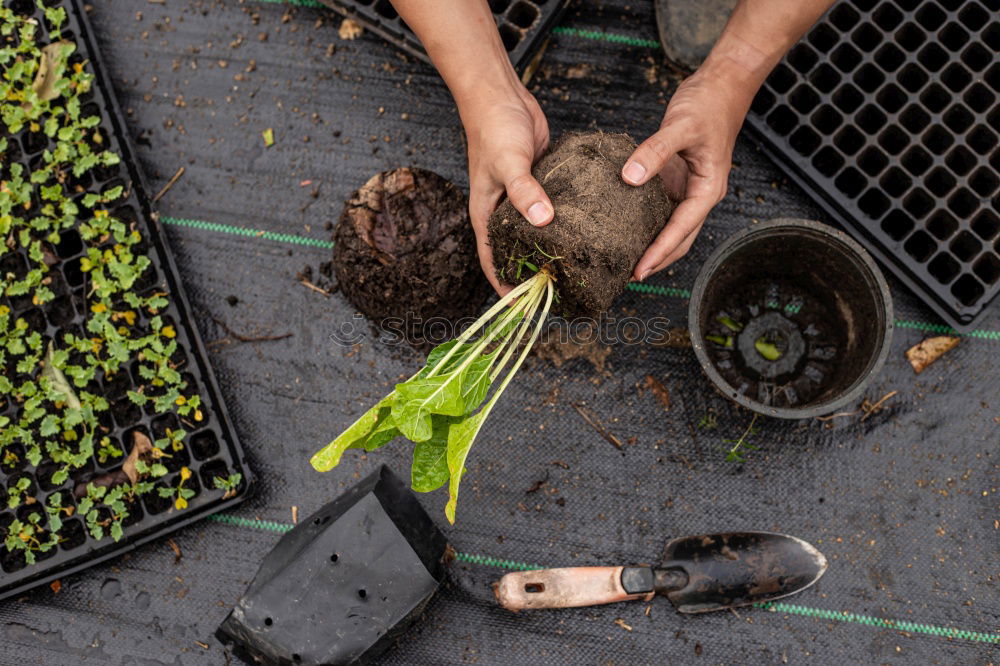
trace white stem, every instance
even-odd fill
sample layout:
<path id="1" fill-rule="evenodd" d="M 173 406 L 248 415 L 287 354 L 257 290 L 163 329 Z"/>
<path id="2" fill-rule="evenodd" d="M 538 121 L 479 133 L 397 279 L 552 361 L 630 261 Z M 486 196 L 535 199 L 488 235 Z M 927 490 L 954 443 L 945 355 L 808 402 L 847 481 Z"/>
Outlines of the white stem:
<path id="1" fill-rule="evenodd" d="M 499 363 L 495 369 L 491 369 L 490 382 L 492 383 L 501 372 L 517 348 L 531 324 L 534 316 L 541 304 L 543 293 L 543 289 L 539 289 L 530 295 L 531 304 L 528 311 L 524 319 L 521 323 L 515 336 L 508 340 L 509 345 Z M 547 283 L 551 283 L 550 279 Z"/>
<path id="2" fill-rule="evenodd" d="M 531 337 L 525 346 L 520 355 L 492 397 L 483 408 L 484 412 L 480 421 L 480 425 L 485 421 L 489 413 L 507 386 L 511 381 L 527 357 L 539 335 L 551 306 L 553 298 L 554 289 L 551 279 L 546 282 L 546 301 L 539 320 L 534 329 Z"/>
<path id="3" fill-rule="evenodd" d="M 518 297 L 532 288 L 536 282 L 538 275 L 520 284 L 495 304 L 475 322 L 457 339 L 455 344 L 427 376 L 434 376 L 438 368 L 443 368 L 446 364 L 472 335 L 485 326 L 491 318 L 506 307 Z"/>

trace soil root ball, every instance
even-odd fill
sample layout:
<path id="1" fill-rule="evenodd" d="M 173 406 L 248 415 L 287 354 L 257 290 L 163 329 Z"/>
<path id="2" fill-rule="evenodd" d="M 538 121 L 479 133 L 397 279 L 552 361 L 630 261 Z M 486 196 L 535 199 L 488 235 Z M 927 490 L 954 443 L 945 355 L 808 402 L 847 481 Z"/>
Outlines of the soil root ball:
<path id="1" fill-rule="evenodd" d="M 628 135 L 600 133 L 570 134 L 561 138 L 533 169 L 533 173 L 551 199 L 555 212 L 554 220 L 546 227 L 533 227 L 506 199 L 494 212 L 489 221 L 489 238 L 498 277 L 503 283 L 516 284 L 530 277 L 536 268 L 548 264 L 557 279 L 560 313 L 566 316 L 595 316 L 608 309 L 627 284 L 637 262 L 667 221 L 675 206 L 658 176 L 639 188 L 626 184 L 619 175 L 624 164 L 637 146 Z"/>
<path id="2" fill-rule="evenodd" d="M 378 326 L 407 335 L 411 343 L 420 344 L 428 338 L 428 320 L 441 317 L 451 322 L 476 314 L 490 291 L 478 262 L 474 235 L 469 222 L 467 198 L 456 186 L 433 172 L 415 168 L 404 167 L 375 175 L 348 199 L 334 234 L 333 266 L 339 286 L 349 302 Z"/>

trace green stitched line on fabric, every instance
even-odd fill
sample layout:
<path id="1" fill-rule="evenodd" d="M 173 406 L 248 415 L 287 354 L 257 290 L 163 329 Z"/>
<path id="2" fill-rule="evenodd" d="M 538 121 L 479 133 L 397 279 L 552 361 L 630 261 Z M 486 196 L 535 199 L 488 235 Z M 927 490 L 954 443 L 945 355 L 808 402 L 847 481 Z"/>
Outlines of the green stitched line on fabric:
<path id="1" fill-rule="evenodd" d="M 657 295 L 690 299 L 691 293 L 689 290 L 672 287 L 667 287 L 636 282 L 631 282 L 627 284 L 627 289 L 641 293 L 653 294 Z"/>
<path id="2" fill-rule="evenodd" d="M 841 611 L 814 608 L 781 602 L 753 604 L 761 610 L 876 627 L 948 638 L 957 638 L 971 641 L 1000 644 L 1000 634 L 950 628 L 908 621 L 887 619 Z M 257 529 L 277 533 L 285 533 L 295 528 L 293 524 L 239 517 L 231 514 L 220 513 L 208 516 L 208 520 L 237 527 Z M 539 565 L 471 553 L 455 552 L 455 561 L 516 571 L 535 570 L 545 568 Z"/>
<path id="3" fill-rule="evenodd" d="M 457 561 L 518 571 L 522 571 L 542 569 L 543 567 L 536 565 L 510 560 L 500 559 L 484 555 L 456 552 L 454 557 Z"/>
<path id="4" fill-rule="evenodd" d="M 565 35 L 587 39 L 647 48 L 660 48 L 659 41 L 600 31 L 586 30 L 565 26 L 557 26 L 552 29 L 552 34 Z"/>
<path id="5" fill-rule="evenodd" d="M 847 612 L 813 608 L 781 602 L 769 602 L 771 603 L 755 604 L 755 607 L 774 612 L 780 612 L 797 615 L 864 625 L 949 638 L 960 638 L 966 640 L 1000 644 L 1000 634 L 965 630 L 900 620 L 893 620 Z"/>
<path id="6" fill-rule="evenodd" d="M 325 249 L 332 249 L 334 245 L 332 241 L 241 227 L 233 225 L 186 218 L 164 217 L 159 218 L 161 222 L 168 225 L 180 226 L 221 233 L 315 247 Z M 978 329 L 965 333 L 959 333 L 947 325 L 896 319 L 895 324 L 897 328 L 906 328 L 938 333 L 963 336 L 995 341 L 1000 341 L 1000 331 Z M 627 289 L 640 293 L 671 297 L 690 299 L 692 293 L 686 289 L 633 282 L 627 285 Z M 272 0 L 257 0 L 265 2 Z"/>
<path id="7" fill-rule="evenodd" d="M 279 522 L 245 518 L 229 514 L 219 513 L 208 516 L 208 520 L 239 527 L 258 529 L 279 533 L 284 533 L 292 530 L 295 525 Z"/>
<path id="8" fill-rule="evenodd" d="M 1000 341 L 1000 331 L 994 331 L 978 329 L 965 333 L 960 333 L 951 327 L 941 324 L 903 320 L 896 320 L 895 325 L 900 328 L 907 328 L 930 332 L 952 335 L 963 335 L 969 337 Z"/>
<path id="9" fill-rule="evenodd" d="M 262 238 L 267 240 L 331 249 L 334 242 L 314 238 L 247 228 L 226 224 L 185 218 L 161 217 L 160 221 L 164 224 L 187 227 L 255 238 Z"/>

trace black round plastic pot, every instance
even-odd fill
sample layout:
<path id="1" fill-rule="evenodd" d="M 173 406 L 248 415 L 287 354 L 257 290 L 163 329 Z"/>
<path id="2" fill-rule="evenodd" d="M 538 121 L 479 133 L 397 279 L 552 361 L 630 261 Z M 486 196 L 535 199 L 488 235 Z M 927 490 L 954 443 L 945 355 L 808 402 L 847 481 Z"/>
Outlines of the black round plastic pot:
<path id="1" fill-rule="evenodd" d="M 707 260 L 695 281 L 689 308 L 689 326 L 694 350 L 705 373 L 720 392 L 741 405 L 761 414 L 782 418 L 801 419 L 825 415 L 859 401 L 868 382 L 880 370 L 889 351 L 893 325 L 892 301 L 885 279 L 867 252 L 844 233 L 815 221 L 778 218 L 737 233 L 722 243 Z M 740 323 L 719 316 L 747 293 L 776 293 L 779 282 L 795 292 L 796 303 L 779 303 L 775 295 L 766 306 L 756 305 L 741 311 Z M 804 374 L 818 377 L 809 396 L 795 404 L 770 404 L 759 396 L 776 396 Z M 771 335 L 781 343 L 781 357 L 772 360 L 754 352 L 755 341 Z M 826 356 L 811 346 L 816 326 L 807 317 L 812 316 L 833 340 Z M 731 329 L 722 353 L 705 336 L 718 328 L 721 320 Z"/>

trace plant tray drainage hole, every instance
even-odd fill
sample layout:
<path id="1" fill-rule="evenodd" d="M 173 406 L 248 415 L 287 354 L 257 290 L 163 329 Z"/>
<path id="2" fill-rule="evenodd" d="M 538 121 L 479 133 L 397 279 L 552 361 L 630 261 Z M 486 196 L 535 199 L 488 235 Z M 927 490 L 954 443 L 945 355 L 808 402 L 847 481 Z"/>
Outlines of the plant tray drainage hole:
<path id="1" fill-rule="evenodd" d="M 945 210 L 937 210 L 929 219 L 927 223 L 927 230 L 940 240 L 946 240 L 954 234 L 958 227 L 958 220 Z"/>
<path id="2" fill-rule="evenodd" d="M 707 348 L 715 366 L 727 383 L 749 398 L 770 406 L 785 407 L 807 404 L 823 392 L 835 374 L 840 339 L 837 333 L 837 315 L 806 292 L 789 283 L 766 280 L 753 283 L 727 300 L 706 328 Z"/>
<path id="3" fill-rule="evenodd" d="M 918 176 L 929 169 L 933 161 L 930 155 L 924 149 L 919 146 L 915 146 L 904 152 L 902 162 L 904 168 L 915 176 Z"/>
<path id="4" fill-rule="evenodd" d="M 521 40 L 522 36 L 520 31 L 509 24 L 505 23 L 499 27 L 500 35 L 505 48 L 508 52 L 513 50 L 517 47 Z"/>
<path id="5" fill-rule="evenodd" d="M 982 297 L 985 292 L 984 288 L 975 277 L 970 274 L 964 274 L 952 285 L 951 292 L 963 305 L 972 306 Z"/>
<path id="6" fill-rule="evenodd" d="M 987 284 L 991 285 L 1000 280 L 1000 258 L 993 254 L 985 254 L 973 265 L 973 270 L 974 274 Z"/>
<path id="7" fill-rule="evenodd" d="M 539 15 L 538 9 L 527 2 L 520 1 L 513 5 L 507 15 L 508 20 L 515 25 L 522 28 L 529 28 L 535 23 Z"/>
<path id="8" fill-rule="evenodd" d="M 970 227 L 978 236 L 985 240 L 989 240 L 1000 231 L 1000 217 L 992 210 L 984 209 L 973 218 Z"/>

